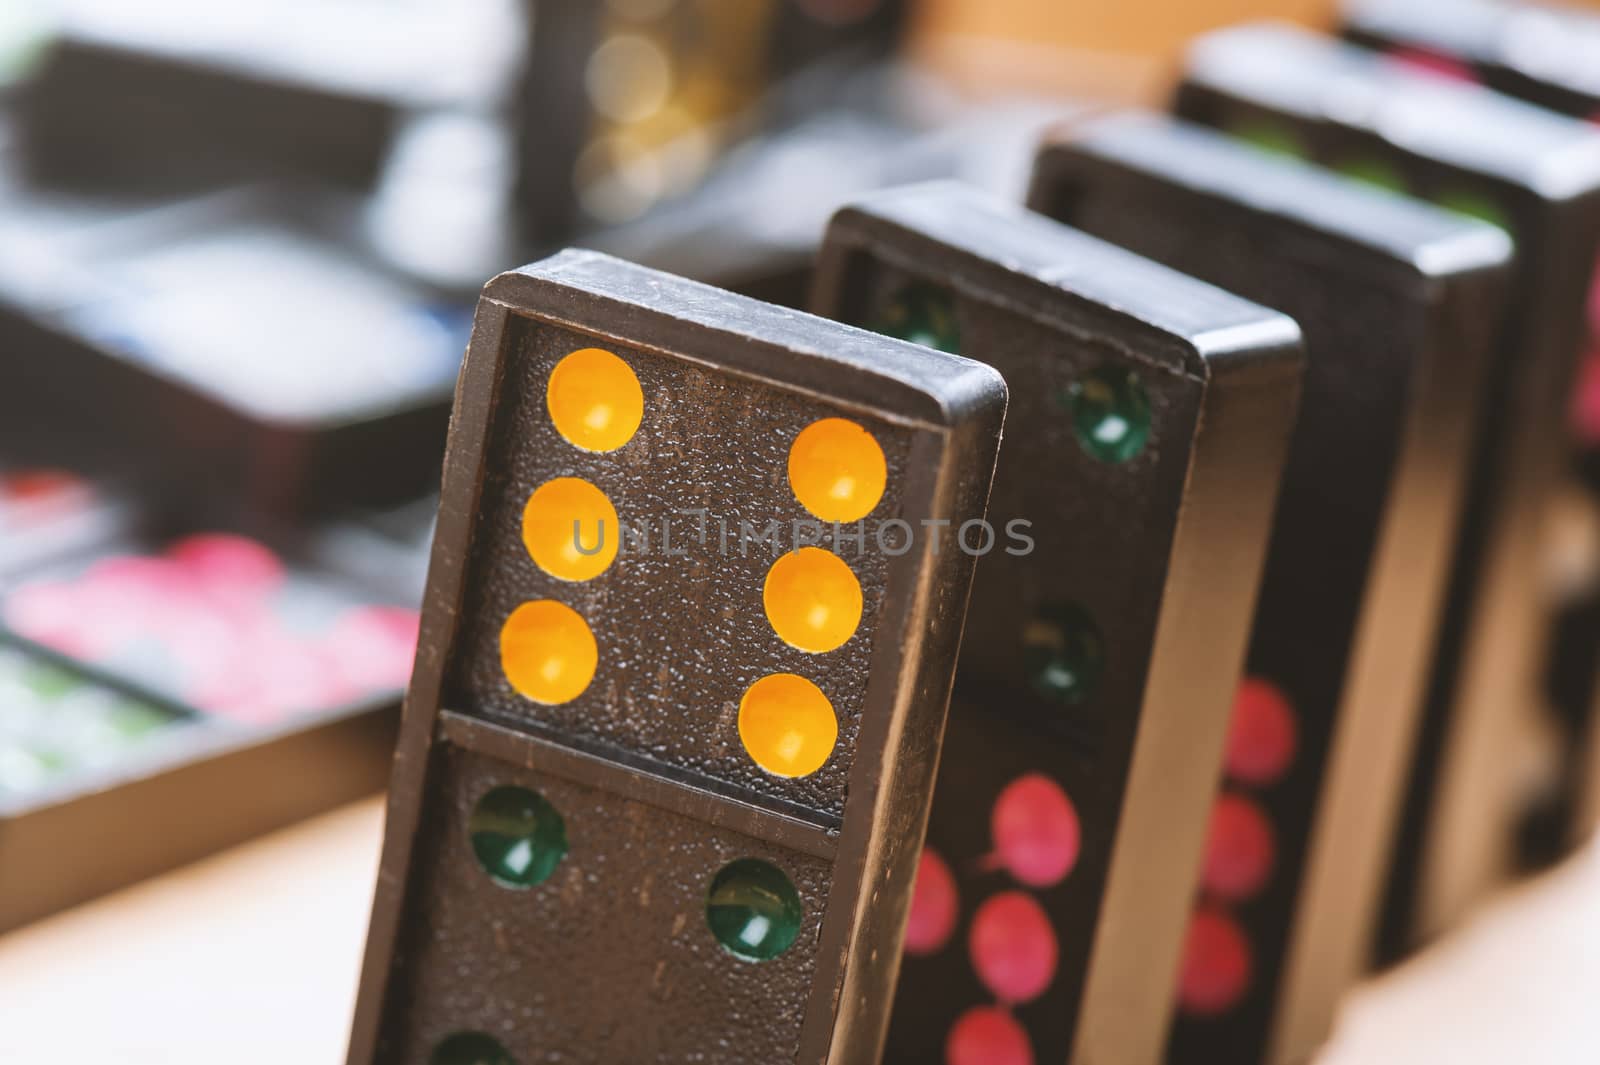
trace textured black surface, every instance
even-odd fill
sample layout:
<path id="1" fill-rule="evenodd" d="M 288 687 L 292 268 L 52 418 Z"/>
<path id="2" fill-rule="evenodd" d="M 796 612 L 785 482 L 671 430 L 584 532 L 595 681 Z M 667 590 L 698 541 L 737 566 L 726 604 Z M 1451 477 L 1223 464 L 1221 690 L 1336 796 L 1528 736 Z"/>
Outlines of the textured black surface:
<path id="1" fill-rule="evenodd" d="M 1380 936 L 1382 952 L 1392 958 L 1455 918 L 1496 879 L 1509 860 L 1512 811 L 1504 748 L 1505 723 L 1534 697 L 1544 625 L 1539 579 L 1540 515 L 1561 462 L 1563 413 L 1580 344 L 1583 297 L 1600 239 L 1600 134 L 1578 122 L 1496 95 L 1407 71 L 1363 51 L 1286 27 L 1261 24 L 1204 36 L 1193 50 L 1174 106 L 1186 118 L 1235 132 L 1267 125 L 1291 133 L 1315 161 L 1336 165 L 1377 159 L 1395 171 L 1414 194 L 1427 198 L 1461 195 L 1485 197 L 1503 213 L 1518 245 L 1507 316 L 1489 371 L 1487 393 L 1491 398 L 1476 451 L 1445 606 Z"/>
<path id="2" fill-rule="evenodd" d="M 1013 1012 L 1027 1031 L 1037 1061 L 1154 1060 L 1167 1003 L 1156 994 L 1151 1013 L 1116 956 L 1122 949 L 1142 959 L 1138 984 L 1159 987 L 1175 962 L 1193 870 L 1242 648 L 1281 454 L 1296 402 L 1299 336 L 1286 318 L 1107 245 L 957 186 L 927 184 L 873 196 L 836 216 L 825 243 L 815 300 L 818 309 L 851 322 L 881 322 L 892 300 L 913 285 L 937 285 L 952 296 L 962 352 L 998 368 L 1013 398 L 989 512 L 996 529 L 1023 518 L 1034 549 L 1026 554 L 990 553 L 979 564 L 927 841 L 955 874 L 962 920 L 943 950 L 903 962 L 886 1060 L 894 1065 L 940 1061 L 953 1023 L 968 1009 L 993 1003 L 974 970 L 966 939 L 974 911 L 991 895 L 1020 887 L 1045 909 L 1059 945 L 1059 965 L 1048 989 Z M 990 818 L 1000 791 L 1028 772 L 1059 784 L 1077 808 L 1082 842 L 1077 864 L 1059 884 L 1027 888 L 991 860 Z M 1023 653 L 1026 630 L 1049 608 L 1069 605 L 1086 612 L 1104 637 L 1105 665 L 1096 689 L 1081 703 L 1065 706 L 1032 688 Z M 1144 451 L 1125 463 L 1101 462 L 1080 443 L 1070 413 L 1070 390 L 1087 372 L 1108 368 L 1137 372 L 1149 397 L 1152 427 Z M 1182 744 L 1189 771 L 1148 783 L 1166 806 L 1159 823 L 1127 816 L 1141 765 L 1161 743 Z M 1193 605 L 1182 638 L 1206 664 L 1186 669 L 1158 652 L 1159 634 L 1203 568 L 1218 582 Z M 1257 417 L 1251 434 L 1213 405 L 1235 385 L 1218 366 L 1235 357 L 1261 374 L 1239 402 Z M 1183 532 L 1185 512 L 1226 514 L 1229 550 L 1197 550 L 1206 533 Z M 1218 460 L 1201 445 L 1208 435 L 1251 441 L 1249 459 Z M 1145 928 L 1111 927 L 1148 900 L 1155 907 Z M 1186 675 L 1182 706 L 1158 678 L 1176 667 Z M 1116 851 L 1139 856 L 1123 867 L 1143 883 L 1137 890 L 1117 877 Z M 1237 346 L 1221 355 L 1206 346 L 1231 333 Z M 1226 499 L 1215 496 L 1214 474 L 1230 481 Z"/>
<path id="3" fill-rule="evenodd" d="M 1381 568 L 1380 547 L 1417 559 L 1448 558 L 1454 547 L 1456 513 L 1510 246 L 1499 232 L 1421 205 L 1350 185 L 1321 171 L 1267 157 L 1207 130 L 1138 116 L 1097 123 L 1044 148 L 1030 200 L 1045 213 L 1295 317 L 1305 333 L 1309 358 L 1305 389 L 1276 514 L 1246 670 L 1282 690 L 1293 708 L 1298 729 L 1296 757 L 1282 780 L 1247 793 L 1267 811 L 1276 842 L 1275 869 L 1263 892 L 1234 910 L 1254 949 L 1253 992 L 1241 1006 L 1212 1020 L 1180 1016 L 1173 1042 L 1174 1061 L 1259 1060 L 1278 1022 L 1290 949 L 1307 928 L 1340 925 L 1342 941 L 1365 942 L 1371 933 L 1383 845 L 1396 818 L 1421 679 L 1446 574 L 1442 566 Z M 1334 788 L 1336 741 L 1341 736 L 1382 737 L 1386 751 L 1346 740 L 1345 751 L 1367 764 L 1359 788 L 1382 797 L 1374 822 L 1319 867 L 1345 879 L 1341 913 L 1311 912 L 1306 880 L 1320 821 L 1346 817 L 1351 797 Z M 1317 994 L 1315 1040 L 1331 1025 L 1335 1000 Z M 1386 633 L 1385 647 L 1357 650 L 1362 626 Z M 1418 618 L 1419 624 L 1379 615 L 1380 608 Z M 1384 697 L 1352 705 L 1353 689 Z M 1402 451 L 1419 438 L 1430 441 L 1422 450 Z M 1381 664 L 1391 653 L 1406 666 Z M 1350 962 L 1323 957 L 1325 967 Z"/>
<path id="4" fill-rule="evenodd" d="M 973 559 L 922 539 L 900 556 L 842 554 L 862 579 L 868 611 L 849 645 L 815 657 L 779 645 L 760 605 L 770 554 L 721 555 L 720 537 L 676 542 L 688 555 L 625 556 L 587 586 L 558 586 L 532 568 L 517 528 L 527 494 L 563 471 L 593 477 L 629 520 L 648 508 L 727 504 L 729 520 L 799 517 L 785 475 L 791 438 L 818 415 L 846 416 L 871 429 L 886 453 L 893 485 L 875 516 L 961 523 L 984 514 L 1006 396 L 999 376 L 987 368 L 586 252 L 569 252 L 493 280 L 485 290 L 458 395 L 419 653 L 391 794 L 389 825 L 349 1058 L 352 1063 L 406 1061 L 450 1026 L 487 1022 L 545 1061 L 869 1061 L 878 1057 L 966 604 Z M 479 794 L 475 781 L 447 770 L 449 745 L 576 783 L 590 796 L 572 801 L 612 883 L 651 884 L 649 902 L 597 886 L 563 899 L 583 928 L 599 928 L 619 905 L 627 935 L 598 931 L 586 947 L 547 922 L 521 926 L 540 941 L 517 948 L 552 965 L 524 965 L 455 914 L 512 922 L 517 900 L 435 872 L 440 825 Z M 701 923 L 706 879 L 726 858 L 767 855 L 796 872 L 809 915 L 799 946 L 773 964 L 783 978 L 743 984 L 749 964 L 708 952 L 708 937 L 678 920 L 694 898 Z M 513 602 L 550 593 L 587 611 L 601 648 L 601 673 L 577 701 L 552 711 L 511 695 L 498 675 L 498 628 Z M 844 722 L 832 762 L 812 778 L 789 782 L 766 776 L 749 763 L 736 732 L 737 702 L 751 678 L 790 668 L 821 683 Z M 609 455 L 581 455 L 548 427 L 545 376 L 556 358 L 593 343 L 630 361 L 645 390 L 646 422 L 632 442 Z M 485 996 L 505 965 L 520 965 L 517 985 L 493 1001 Z"/>
<path id="5" fill-rule="evenodd" d="M 550 419 L 544 395 L 550 371 L 567 353 L 607 341 L 558 328 L 516 329 L 506 362 L 503 406 L 489 453 L 458 662 L 449 704 L 507 724 L 531 724 L 564 742 L 717 782 L 732 794 L 803 812 L 823 824 L 840 820 L 890 559 L 869 539 L 866 552 L 840 551 L 862 584 L 864 611 L 858 634 L 837 651 L 815 656 L 792 648 L 775 635 L 762 607 L 762 582 L 778 554 L 792 550 L 794 523 L 812 520 L 795 498 L 787 479 L 788 448 L 797 434 L 817 418 L 854 414 L 800 393 L 780 390 L 666 354 L 610 345 L 637 373 L 645 393 L 645 419 L 635 437 L 619 451 L 603 454 L 579 451 L 559 436 Z M 652 539 L 637 555 L 621 555 L 604 574 L 581 584 L 558 581 L 538 570 L 521 542 L 522 512 L 531 491 L 552 478 L 572 476 L 586 479 L 605 491 L 624 523 L 648 520 Z M 785 780 L 764 773 L 745 752 L 737 731 L 738 702 L 752 682 L 772 672 L 794 672 L 815 682 L 831 700 L 840 723 L 839 742 L 827 765 L 809 777 Z M 507 615 L 524 601 L 555 597 L 587 619 L 600 647 L 600 666 L 587 692 L 561 707 L 536 704 L 512 691 L 500 665 L 498 635 Z M 883 447 L 890 471 L 885 497 L 866 520 L 869 531 L 899 512 L 910 444 L 908 431 L 883 419 L 856 417 Z M 759 535 L 773 520 L 782 526 L 780 547 L 741 541 L 741 522 Z M 707 512 L 704 544 L 699 542 L 700 510 Z M 671 520 L 671 541 L 661 541 L 661 523 Z"/>
<path id="6" fill-rule="evenodd" d="M 436 901 L 407 928 L 401 951 L 408 960 L 395 1002 L 389 1060 L 424 1063 L 437 1042 L 456 1030 L 480 1030 L 496 1037 L 520 1063 L 704 1062 L 711 1065 L 792 1060 L 815 968 L 819 930 L 830 883 L 830 864 L 691 819 L 548 773 L 519 769 L 451 746 L 438 748 L 440 795 L 448 798 L 430 810 L 423 840 L 418 847 L 419 890 Z M 524 892 L 500 887 L 485 874 L 472 853 L 465 825 L 479 797 L 506 783 L 533 789 L 552 804 L 565 821 L 570 850 L 550 879 Z M 747 857 L 768 860 L 784 871 L 798 890 L 806 913 L 796 944 L 776 959 L 757 963 L 740 960 L 722 949 L 706 924 L 705 901 L 712 880 L 725 863 Z"/>
<path id="7" fill-rule="evenodd" d="M 1472 76 L 1494 90 L 1576 118 L 1600 124 L 1600 16 L 1576 6 L 1501 2 L 1497 0 L 1352 0 L 1343 6 L 1343 32 L 1347 39 L 1367 47 L 1458 63 Z M 1600 635 L 1587 616 L 1597 608 L 1591 593 L 1583 602 L 1560 604 L 1550 613 L 1543 696 L 1555 716 L 1549 720 L 1564 736 L 1560 770 L 1535 799 L 1522 827 L 1519 857 L 1525 866 L 1537 868 L 1559 859 L 1595 828 L 1586 817 L 1599 784 L 1585 768 L 1591 760 L 1596 726 L 1592 697 L 1600 664 Z M 1593 470 L 1600 455 L 1592 444 L 1576 445 L 1569 477 L 1592 493 L 1597 488 Z M 1591 336 L 1590 351 L 1600 344 L 1600 337 Z"/>
<path id="8" fill-rule="evenodd" d="M 997 547 L 979 563 L 958 685 L 1002 706 L 990 712 L 1014 715 L 1087 752 L 1100 749 L 1117 707 L 1138 706 L 1148 663 L 1141 650 L 1150 644 L 1165 582 L 1176 496 L 1181 492 L 1203 384 L 1152 354 L 1130 357 L 1116 339 L 1061 327 L 1015 310 L 979 283 L 953 278 L 963 351 L 978 353 L 1004 374 L 1013 396 L 1012 421 L 990 503 L 990 521 L 998 532 Z M 1033 692 L 1023 660 L 1023 632 L 1045 606 L 1068 603 L 1085 607 L 1103 632 L 1118 634 L 1108 651 L 1098 696 L 1088 705 L 1063 709 Z M 1067 409 L 1069 387 L 1089 369 L 1139 363 L 1152 401 L 1150 441 L 1143 453 L 1128 463 L 1113 465 L 1092 458 L 1078 443 Z M 840 318 L 853 322 L 873 321 L 906 283 L 931 276 L 887 247 L 876 253 L 880 265 L 858 256 L 852 276 L 837 296 Z M 1028 554 L 1007 553 L 1021 542 L 1006 535 L 1006 525 L 1021 520 L 1034 546 Z"/>
<path id="9" fill-rule="evenodd" d="M 960 916 L 947 943 L 934 953 L 904 958 L 885 1060 L 890 1065 L 942 1062 L 952 1025 L 966 1010 L 995 1001 L 976 971 L 968 944 L 975 913 L 987 900 L 1003 892 L 1023 890 L 1043 908 L 1056 932 L 1060 959 L 1054 978 L 1039 999 L 1013 1007 L 1013 1015 L 1026 1029 L 1037 1061 L 1066 1062 L 1071 1053 L 1115 835 L 1121 776 L 1109 750 L 1099 760 L 1050 735 L 1055 723 L 1041 719 L 1046 711 L 1034 705 L 1030 715 L 1004 694 L 987 700 L 960 693 L 953 699 L 946 735 L 947 753 L 941 764 L 925 847 L 947 862 L 956 880 Z M 988 860 L 994 849 L 990 823 L 996 800 L 1007 785 L 1024 775 L 1040 773 L 1057 782 L 1076 804 L 1082 820 L 1082 849 L 1074 870 L 1061 884 L 1038 890 L 1020 885 L 1006 869 Z"/>
<path id="10" fill-rule="evenodd" d="M 1016 1013 L 1030 1031 L 1039 1061 L 1066 1061 L 1097 923 L 1130 755 L 1137 732 L 1178 508 L 1203 384 L 1167 367 L 1145 374 L 1153 408 L 1150 446 L 1135 460 L 1117 467 L 1089 457 L 1076 439 L 1064 406 L 1067 387 L 1086 369 L 1128 363 L 1111 338 L 1070 338 L 1046 324 L 999 309 L 992 295 L 968 290 L 958 302 L 964 351 L 981 354 L 1004 373 L 1016 399 L 991 501 L 991 520 L 1001 529 L 1014 518 L 1030 519 L 1034 554 L 1016 557 L 999 550 L 980 561 L 963 655 L 928 840 L 952 864 L 965 901 L 975 906 L 986 892 L 1015 886 L 1006 874 L 978 869 L 990 849 L 988 821 L 994 801 L 1007 783 L 1026 772 L 1043 771 L 1063 787 L 1083 816 L 1083 851 L 1076 871 L 1058 889 L 1035 893 L 1059 931 L 1061 974 L 1043 998 Z M 985 1001 L 961 938 L 941 955 L 904 962 L 888 1061 L 899 1063 L 939 1060 L 951 1020 L 964 1008 Z M 1087 611 L 1107 639 L 1105 670 L 1093 696 L 1081 706 L 1062 706 L 1039 695 L 1027 684 L 1023 634 L 1044 607 L 1069 603 Z M 846 319 L 866 322 L 907 273 L 880 267 L 857 293 L 864 301 Z M 1207 713 L 1203 694 L 1194 712 Z"/>

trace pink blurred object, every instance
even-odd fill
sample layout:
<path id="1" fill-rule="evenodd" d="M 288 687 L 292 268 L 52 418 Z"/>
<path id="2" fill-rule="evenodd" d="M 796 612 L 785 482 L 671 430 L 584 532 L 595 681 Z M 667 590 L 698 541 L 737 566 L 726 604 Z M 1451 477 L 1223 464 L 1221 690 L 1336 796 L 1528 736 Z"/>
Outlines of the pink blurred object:
<path id="1" fill-rule="evenodd" d="M 298 714 L 335 706 L 351 701 L 359 693 L 344 681 L 328 652 L 311 640 L 299 639 L 285 633 L 273 637 L 262 633 L 256 640 L 233 646 L 226 662 L 218 661 L 216 670 L 189 693 L 196 705 L 216 715 L 249 724 L 270 725 Z"/>
<path id="2" fill-rule="evenodd" d="M 168 546 L 166 554 L 212 593 L 231 597 L 265 597 L 279 590 L 285 582 L 286 568 L 277 554 L 257 541 L 242 536 L 220 533 L 195 534 Z"/>
<path id="3" fill-rule="evenodd" d="M 77 656 L 85 652 L 85 635 L 79 621 L 74 586 L 68 582 L 50 581 L 36 581 L 18 588 L 5 601 L 5 623 L 20 635 L 64 654 Z"/>
<path id="4" fill-rule="evenodd" d="M 1225 793 L 1218 798 L 1211 815 L 1202 874 L 1202 887 L 1209 895 L 1231 902 L 1245 901 L 1257 894 L 1269 878 L 1275 858 L 1275 844 L 1271 824 L 1259 806 L 1243 796 Z"/>
<path id="5" fill-rule="evenodd" d="M 1600 342 L 1600 260 L 1597 260 L 1591 282 L 1588 303 L 1589 325 L 1592 338 Z"/>
<path id="6" fill-rule="evenodd" d="M 1226 773 L 1236 781 L 1260 786 L 1270 784 L 1286 772 L 1293 759 L 1297 744 L 1297 728 L 1293 710 L 1286 696 L 1272 682 L 1248 676 L 1237 690 L 1226 750 Z"/>
<path id="7" fill-rule="evenodd" d="M 1477 83 L 1481 80 L 1477 74 L 1468 64 L 1453 56 L 1425 49 L 1401 47 L 1390 50 L 1389 57 L 1396 62 L 1418 72 L 1462 82 Z"/>
<path id="8" fill-rule="evenodd" d="M 1580 444 L 1587 447 L 1600 447 L 1600 344 L 1588 351 L 1581 363 L 1573 393 L 1570 415 L 1573 432 Z"/>
<path id="9" fill-rule="evenodd" d="M 376 689 L 404 687 L 409 679 L 417 647 L 420 618 L 418 610 L 399 607 L 369 606 L 349 610 L 335 622 L 324 642 L 345 680 L 355 688 Z"/>
<path id="10" fill-rule="evenodd" d="M 1248 940 L 1233 918 L 1219 909 L 1205 907 L 1194 912 L 1187 934 L 1179 984 L 1178 1003 L 1183 1012 L 1199 1016 L 1213 1016 L 1227 1011 L 1237 1004 L 1250 986 L 1252 963 Z"/>
<path id="11" fill-rule="evenodd" d="M 904 943 L 905 952 L 914 956 L 924 956 L 936 953 L 945 947 L 954 931 L 959 917 L 959 896 L 954 877 L 944 859 L 934 849 L 925 847 L 920 858 Z"/>
<path id="12" fill-rule="evenodd" d="M 117 555 L 96 560 L 75 579 L 33 582 L 14 591 L 5 602 L 6 619 L 19 633 L 68 655 L 115 667 L 119 661 L 168 669 L 173 694 L 201 710 L 244 723 L 267 726 L 298 714 L 328 709 L 405 686 L 417 644 L 419 616 L 415 609 L 368 605 L 338 609 L 339 599 L 312 594 L 289 601 L 290 571 L 277 554 L 252 538 L 210 532 L 175 541 L 162 555 Z M 314 606 L 308 623 L 301 599 Z"/>

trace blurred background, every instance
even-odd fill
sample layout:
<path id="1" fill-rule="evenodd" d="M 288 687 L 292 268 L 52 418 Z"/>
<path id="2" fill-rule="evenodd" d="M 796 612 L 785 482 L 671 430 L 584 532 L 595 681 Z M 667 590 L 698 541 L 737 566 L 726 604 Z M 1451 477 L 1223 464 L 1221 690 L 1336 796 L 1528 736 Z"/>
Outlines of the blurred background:
<path id="1" fill-rule="evenodd" d="M 489 276 L 566 244 L 582 244 L 792 306 L 804 303 L 812 253 L 833 208 L 871 187 L 952 176 L 1019 198 L 1041 126 L 1080 108 L 1163 101 L 1185 42 L 1210 28 L 1264 15 L 1331 28 L 1336 4 L 1316 0 L 351 0 L 0 0 L 0 1060 L 187 1062 L 341 1061 L 376 857 L 390 744 L 413 649 L 449 403 L 477 290 Z M 1600 855 L 1591 848 L 1498 901 L 1461 933 L 1359 992 L 1326 1060 L 1334 1063 L 1600 1060 Z M 1596 628 L 1593 504 L 1574 500 L 1552 541 L 1552 582 L 1570 592 L 1579 623 Z"/>

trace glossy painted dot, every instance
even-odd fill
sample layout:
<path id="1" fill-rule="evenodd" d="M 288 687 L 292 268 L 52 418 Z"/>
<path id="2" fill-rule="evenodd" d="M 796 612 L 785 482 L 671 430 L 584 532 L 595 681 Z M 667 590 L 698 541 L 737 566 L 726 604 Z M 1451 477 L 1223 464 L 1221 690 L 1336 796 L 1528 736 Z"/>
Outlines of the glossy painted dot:
<path id="1" fill-rule="evenodd" d="M 548 409 L 557 430 L 571 444 L 586 451 L 609 452 L 624 446 L 636 434 L 643 417 L 644 398 L 637 376 L 628 364 L 611 352 L 596 348 L 587 348 L 573 352 L 562 359 L 551 373 L 547 390 Z"/>
<path id="2" fill-rule="evenodd" d="M 1459 214 L 1492 224 L 1508 232 L 1512 230 L 1511 219 L 1504 209 L 1490 196 L 1469 190 L 1449 190 L 1439 194 L 1435 199 L 1439 206 Z"/>
<path id="3" fill-rule="evenodd" d="M 1408 182 L 1397 168 L 1385 160 L 1373 156 L 1348 160 L 1340 164 L 1335 168 L 1340 174 L 1367 185 L 1393 192 L 1404 193 L 1408 192 Z"/>
<path id="4" fill-rule="evenodd" d="M 1242 902 L 1257 895 L 1271 875 L 1275 856 L 1275 843 L 1271 823 L 1258 804 L 1240 795 L 1225 792 L 1214 804 L 1210 819 L 1202 875 L 1202 887 L 1210 895 L 1227 902 Z"/>
<path id="5" fill-rule="evenodd" d="M 787 643 L 803 651 L 819 653 L 835 650 L 849 640 L 859 625 L 863 608 L 863 597 L 859 582 L 848 565 L 832 552 L 816 547 L 805 547 L 779 558 L 769 570 L 763 589 L 763 602 L 768 619 L 777 635 Z"/>
<path id="6" fill-rule="evenodd" d="M 1247 939 L 1235 920 L 1220 909 L 1205 907 L 1194 912 L 1187 934 L 1179 984 L 1178 1003 L 1180 1011 L 1195 1016 L 1208 1017 L 1227 1012 L 1238 1004 L 1248 990 L 1252 972 L 1251 950 Z"/>
<path id="7" fill-rule="evenodd" d="M 1077 439 L 1084 451 L 1095 459 L 1110 463 L 1128 462 L 1142 453 L 1149 439 L 1151 427 L 1151 414 L 1148 396 L 1142 381 L 1134 371 L 1108 366 L 1093 370 L 1069 386 L 1067 398 Z"/>
<path id="8" fill-rule="evenodd" d="M 763 770 L 776 776 L 792 778 L 806 776 L 822 768 L 837 742 L 838 725 L 831 702 L 813 682 L 793 674 L 781 673 L 765 676 L 751 685 L 742 698 L 738 718 L 739 735 L 748 753 Z"/>
<path id="9" fill-rule="evenodd" d="M 522 528 L 523 543 L 536 565 L 547 574 L 561 580 L 576 582 L 590 580 L 605 571 L 616 558 L 620 541 L 620 526 L 616 510 L 603 491 L 586 480 L 568 477 L 546 482 L 533 492 L 524 509 Z"/>
<path id="10" fill-rule="evenodd" d="M 1026 1003 L 1040 996 L 1053 981 L 1058 961 L 1058 947 L 1054 930 L 1044 910 L 1032 896 L 1020 891 L 1007 891 L 987 899 L 974 916 L 969 938 L 971 960 L 980 980 L 1000 1002 L 1012 1004 Z"/>
<path id="11" fill-rule="evenodd" d="M 582 694 L 592 680 L 598 664 L 598 647 L 589 626 L 579 614 L 568 606 L 552 600 L 542 600 L 522 604 L 510 615 L 501 632 L 500 645 L 502 666 L 509 682 L 515 691 L 537 703 L 555 705 L 568 702 Z"/>
<path id="12" fill-rule="evenodd" d="M 724 949 L 743 960 L 757 962 L 776 958 L 792 946 L 798 936 L 803 917 L 801 899 L 789 878 L 773 864 L 756 859 L 740 859 L 724 867 L 715 877 L 707 898 L 707 922 L 714 936 Z"/>
<path id="13" fill-rule="evenodd" d="M 873 330 L 882 334 L 950 353 L 960 353 L 960 333 L 953 295 L 948 290 L 928 284 L 914 284 L 901 289 L 891 297 L 872 326 Z"/>
<path id="14" fill-rule="evenodd" d="M 878 504 L 886 487 L 887 467 L 883 451 L 871 434 L 855 422 L 837 417 L 815 421 L 801 432 L 792 443 L 788 463 L 789 482 L 796 497 L 806 510 L 823 521 L 847 523 L 864 519 Z"/>
<path id="15" fill-rule="evenodd" d="M 1273 154 L 1300 159 L 1308 159 L 1310 154 L 1304 141 L 1296 131 L 1287 124 L 1264 119 L 1238 121 L 1230 127 L 1231 134 L 1255 147 Z"/>
<path id="16" fill-rule="evenodd" d="M 1275 684 L 1258 677 L 1247 677 L 1237 688 L 1226 752 L 1226 773 L 1232 780 L 1256 786 L 1266 786 L 1279 780 L 1293 761 L 1297 746 L 1297 727 L 1295 715 L 1289 700 Z"/>
<path id="17" fill-rule="evenodd" d="M 506 786 L 492 789 L 479 800 L 468 821 L 468 834 L 473 851 L 482 867 L 496 883 L 508 888 L 527 889 L 545 881 L 551 876 L 569 849 L 564 821 L 557 810 L 538 793 L 520 787 Z"/>
<path id="18" fill-rule="evenodd" d="M 516 1065 L 515 1060 L 495 1039 L 481 1032 L 458 1032 L 447 1037 L 437 1045 L 429 1059 L 429 1065 Z"/>
<path id="19" fill-rule="evenodd" d="M 1078 705 L 1090 699 L 1097 687 L 1105 665 L 1105 646 L 1098 628 L 1086 612 L 1074 605 L 1065 604 L 1043 609 L 1025 629 L 1023 635 L 1023 660 L 1029 682 L 1036 691 L 1049 700 L 1069 705 Z"/>
<path id="20" fill-rule="evenodd" d="M 1064 790 L 1053 779 L 1034 772 L 1020 777 L 1007 786 L 997 799 L 991 817 L 991 831 L 996 861 L 1003 866 L 1021 883 L 1039 889 L 1052 887 L 1061 882 L 1076 865 L 1080 848 L 1080 824 L 1075 808 Z"/>
<path id="21" fill-rule="evenodd" d="M 934 849 L 925 847 L 920 857 L 904 942 L 904 951 L 911 956 L 928 956 L 941 951 L 948 943 L 955 929 L 959 914 L 959 896 L 955 879 L 946 861 Z"/>
<path id="22" fill-rule="evenodd" d="M 1029 1037 L 1019 1022 L 1005 1009 L 994 1007 L 976 1007 L 966 1011 L 957 1020 L 946 1039 L 945 1065 L 1035 1065 L 1035 1057 Z"/>

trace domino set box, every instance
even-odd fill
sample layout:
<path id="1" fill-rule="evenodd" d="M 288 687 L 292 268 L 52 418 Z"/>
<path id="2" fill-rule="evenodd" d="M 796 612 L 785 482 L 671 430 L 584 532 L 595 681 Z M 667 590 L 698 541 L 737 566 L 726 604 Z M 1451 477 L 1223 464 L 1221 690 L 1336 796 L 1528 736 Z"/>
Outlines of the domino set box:
<path id="1" fill-rule="evenodd" d="M 742 107 L 778 82 L 880 61 L 905 12 L 875 4 L 858 21 L 811 18 L 809 5 L 544 5 L 509 95 L 555 111 L 521 112 L 497 186 L 519 203 L 509 244 L 531 255 L 473 293 L 397 263 L 348 205 L 384 203 L 382 147 L 419 105 L 396 85 L 326 83 L 282 71 L 229 80 L 209 104 L 229 166 L 176 189 L 145 181 L 195 144 L 148 102 L 222 77 L 173 42 L 111 47 L 91 23 L 64 38 L 19 98 L 17 135 L 0 147 L 0 249 L 47 249 L 0 283 L 0 384 L 0 926 L 16 926 L 388 784 L 384 842 L 348 1052 L 349 1065 L 677 1062 L 827 1065 L 1300 1065 L 1314 1060 L 1352 986 L 1450 932 L 1500 887 L 1576 852 L 1600 823 L 1600 14 L 1479 0 L 1351 0 L 1341 37 L 1269 22 L 1211 31 L 1190 44 L 1166 111 L 1061 106 L 1031 142 L 1026 188 L 1009 197 L 952 180 L 894 183 L 846 199 L 818 231 L 799 308 L 590 249 L 642 207 L 639 157 L 672 159 L 670 131 L 593 89 L 607 63 L 643 62 L 641 40 L 688 72 L 658 105 L 705 123 L 702 145 L 740 143 Z M 131 147 L 100 180 L 60 190 L 109 123 Z M 1567 521 L 1590 529 L 1588 568 L 1553 582 L 1549 556 Z"/>

